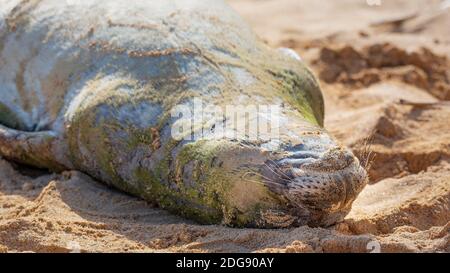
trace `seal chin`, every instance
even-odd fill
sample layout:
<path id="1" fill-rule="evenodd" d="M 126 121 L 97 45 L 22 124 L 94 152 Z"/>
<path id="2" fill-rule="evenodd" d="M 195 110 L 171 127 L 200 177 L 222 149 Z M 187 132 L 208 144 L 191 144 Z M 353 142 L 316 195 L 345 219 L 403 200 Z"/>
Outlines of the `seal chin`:
<path id="1" fill-rule="evenodd" d="M 266 163 L 263 172 L 268 181 L 268 188 L 285 199 L 289 205 L 289 214 L 297 218 L 296 225 L 323 226 L 329 226 L 342 221 L 349 212 L 353 202 L 367 183 L 368 179 L 366 171 L 361 165 L 358 159 L 347 149 L 339 146 L 328 140 L 308 139 L 303 144 L 288 148 L 283 159 Z"/>

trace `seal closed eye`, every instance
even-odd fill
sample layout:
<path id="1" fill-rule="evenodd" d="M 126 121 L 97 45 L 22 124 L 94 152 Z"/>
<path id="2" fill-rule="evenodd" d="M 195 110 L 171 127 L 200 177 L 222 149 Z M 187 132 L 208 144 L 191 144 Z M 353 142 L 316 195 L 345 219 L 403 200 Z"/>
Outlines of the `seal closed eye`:
<path id="1" fill-rule="evenodd" d="M 125 2 L 120 0 L 101 1 L 83 0 L 73 2 L 54 0 L 30 1 L 0 0 L 0 153 L 4 158 L 55 171 L 70 170 L 81 171 L 105 183 L 154 203 L 177 214 L 208 224 L 221 223 L 233 226 L 271 228 L 303 225 L 328 226 L 342 220 L 349 211 L 354 200 L 367 182 L 367 174 L 353 154 L 336 143 L 323 127 L 324 105 L 320 88 L 314 76 L 292 51 L 271 49 L 261 42 L 242 19 L 221 0 L 162 0 Z M 221 137 L 213 137 L 221 126 L 232 120 L 221 117 L 214 126 L 195 118 L 189 119 L 192 131 L 180 138 L 174 137 L 174 127 L 181 122 L 173 109 L 188 109 L 187 114 L 196 111 L 199 101 L 201 108 L 223 109 L 238 105 L 257 110 L 246 111 L 245 116 L 251 115 L 257 121 L 278 122 L 276 138 L 253 137 L 228 128 Z M 279 110 L 267 114 L 265 106 L 276 106 Z"/>

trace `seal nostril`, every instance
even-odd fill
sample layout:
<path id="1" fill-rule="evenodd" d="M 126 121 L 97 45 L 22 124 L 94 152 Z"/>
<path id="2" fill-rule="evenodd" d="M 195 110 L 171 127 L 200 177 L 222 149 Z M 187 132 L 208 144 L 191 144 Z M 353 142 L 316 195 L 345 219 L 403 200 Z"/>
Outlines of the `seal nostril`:
<path id="1" fill-rule="evenodd" d="M 294 146 L 292 146 L 286 149 L 286 151 L 291 152 L 295 152 L 302 151 L 306 149 L 306 145 L 304 144 L 298 144 Z"/>
<path id="2" fill-rule="evenodd" d="M 313 158 L 288 158 L 281 160 L 279 163 L 282 165 L 288 165 L 293 167 L 296 168 L 300 167 L 305 164 L 314 162 L 317 159 Z"/>
<path id="3" fill-rule="evenodd" d="M 288 157 L 290 158 L 299 159 L 303 159 L 312 158 L 317 159 L 321 156 L 320 155 L 314 152 L 310 151 L 297 151 L 299 152 L 294 152 L 293 154 Z"/>

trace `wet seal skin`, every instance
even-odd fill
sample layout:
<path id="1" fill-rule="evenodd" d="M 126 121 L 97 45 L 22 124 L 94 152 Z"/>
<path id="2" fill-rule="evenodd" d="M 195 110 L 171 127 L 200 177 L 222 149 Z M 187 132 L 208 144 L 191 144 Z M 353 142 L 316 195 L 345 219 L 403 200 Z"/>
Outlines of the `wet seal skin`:
<path id="1" fill-rule="evenodd" d="M 273 50 L 259 40 L 244 21 L 222 1 L 185 0 L 121 1 L 0 0 L 0 155 L 10 160 L 55 171 L 79 170 L 106 184 L 144 199 L 172 212 L 205 224 L 222 224 L 238 227 L 281 228 L 303 225 L 328 226 L 344 219 L 355 199 L 367 182 L 366 172 L 354 155 L 335 141 L 324 128 L 324 105 L 319 83 L 293 50 Z M 222 107 L 229 105 L 277 105 L 281 110 L 269 118 L 280 121 L 278 136 L 275 140 L 249 140 L 246 136 L 182 140 L 172 138 L 172 129 L 176 121 L 169 113 L 178 105 L 190 105 L 194 99 L 201 99 L 211 105 Z M 204 124 L 194 124 L 194 130 L 203 130 Z"/>

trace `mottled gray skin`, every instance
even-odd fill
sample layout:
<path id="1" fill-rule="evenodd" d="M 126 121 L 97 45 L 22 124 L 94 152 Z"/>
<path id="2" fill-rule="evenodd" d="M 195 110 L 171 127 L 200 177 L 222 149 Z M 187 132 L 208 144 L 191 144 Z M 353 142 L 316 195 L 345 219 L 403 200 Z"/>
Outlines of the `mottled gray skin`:
<path id="1" fill-rule="evenodd" d="M 259 40 L 237 14 L 222 1 L 189 0 L 109 1 L 82 0 L 78 1 L 43 0 L 0 0 L 0 155 L 11 160 L 56 171 L 69 170 L 82 171 L 103 182 L 154 203 L 173 212 L 206 224 L 219 223 L 244 227 L 285 227 L 302 225 L 327 226 L 342 220 L 349 211 L 352 203 L 367 182 L 366 173 L 352 154 L 333 140 L 323 128 L 324 108 L 320 89 L 315 78 L 299 59 L 285 52 L 270 49 Z M 196 97 L 214 105 L 278 105 L 283 109 L 278 117 L 281 121 L 279 141 L 249 141 L 244 138 L 226 138 L 213 140 L 177 141 L 172 138 L 171 129 L 175 121 L 169 114 L 175 105 L 189 105 Z"/>

